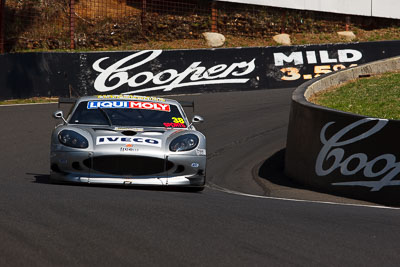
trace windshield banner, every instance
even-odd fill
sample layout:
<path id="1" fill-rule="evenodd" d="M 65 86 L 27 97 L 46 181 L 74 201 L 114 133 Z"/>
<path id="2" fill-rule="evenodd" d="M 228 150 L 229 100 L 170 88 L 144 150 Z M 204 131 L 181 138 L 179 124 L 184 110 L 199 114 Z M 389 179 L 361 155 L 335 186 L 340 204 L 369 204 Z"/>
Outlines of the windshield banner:
<path id="1" fill-rule="evenodd" d="M 150 110 L 163 111 L 170 112 L 170 105 L 168 104 L 156 103 L 151 102 L 129 101 L 89 101 L 87 107 L 88 109 L 107 108 L 120 108 L 141 109 L 145 109 Z"/>

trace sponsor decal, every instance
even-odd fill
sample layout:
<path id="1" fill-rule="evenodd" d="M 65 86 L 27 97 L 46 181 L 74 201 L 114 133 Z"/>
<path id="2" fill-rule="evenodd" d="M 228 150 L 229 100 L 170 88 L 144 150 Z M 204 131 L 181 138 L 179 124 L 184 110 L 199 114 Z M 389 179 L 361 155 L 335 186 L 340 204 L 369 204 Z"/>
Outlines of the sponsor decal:
<path id="1" fill-rule="evenodd" d="M 196 61 L 185 68 L 182 72 L 175 69 L 168 69 L 155 72 L 150 71 L 134 72 L 139 67 L 153 61 L 157 64 L 158 58 L 162 54 L 162 50 L 146 50 L 134 53 L 114 63 L 110 64 L 109 57 L 104 57 L 99 59 L 93 63 L 93 69 L 99 73 L 94 82 L 94 88 L 99 92 L 108 92 L 123 87 L 135 88 L 136 89 L 122 94 L 140 93 L 159 90 L 166 91 L 170 91 L 177 88 L 202 85 L 219 84 L 242 84 L 246 83 L 251 79 L 247 76 L 255 70 L 255 58 L 249 61 L 236 62 L 231 64 L 218 64 L 208 68 L 202 66 L 202 61 Z"/>
<path id="2" fill-rule="evenodd" d="M 142 132 L 145 130 L 142 128 L 137 128 L 121 127 L 115 127 L 114 130 L 121 131 L 131 131 L 138 132 Z"/>
<path id="3" fill-rule="evenodd" d="M 127 95 L 98 95 L 95 97 L 102 99 L 130 99 L 139 100 L 150 101 L 154 101 L 165 102 L 165 99 L 163 98 L 153 97 L 145 96 Z"/>
<path id="4" fill-rule="evenodd" d="M 186 125 L 183 123 L 163 123 L 165 127 L 170 128 L 186 128 Z"/>
<path id="5" fill-rule="evenodd" d="M 201 156 L 205 156 L 206 154 L 206 149 L 196 149 L 196 155 Z"/>
<path id="6" fill-rule="evenodd" d="M 168 104 L 156 103 L 151 102 L 129 101 L 89 101 L 87 105 L 88 110 L 89 109 L 104 108 L 125 108 L 138 109 L 142 109 L 153 110 L 170 112 L 170 105 Z"/>
<path id="7" fill-rule="evenodd" d="M 132 144 L 128 144 L 120 148 L 120 151 L 123 152 L 137 152 L 140 150 L 136 148 L 135 147 L 134 149 Z"/>
<path id="8" fill-rule="evenodd" d="M 351 124 L 342 129 L 327 139 L 326 134 L 328 128 L 336 122 L 329 122 L 323 127 L 320 133 L 320 139 L 323 145 L 316 160 L 315 171 L 318 176 L 325 176 L 331 174 L 334 170 L 339 169 L 340 173 L 345 176 L 349 176 L 361 172 L 365 178 L 375 178 L 381 176 L 381 180 L 375 181 L 368 180 L 366 181 L 356 181 L 333 183 L 331 185 L 342 186 L 361 186 L 370 188 L 371 191 L 380 191 L 383 187 L 390 186 L 400 186 L 400 180 L 394 180 L 400 172 L 400 163 L 393 154 L 384 154 L 370 160 L 365 153 L 357 153 L 344 158 L 345 152 L 344 147 L 369 137 L 375 134 L 385 127 L 389 120 L 365 118 Z M 359 126 L 372 121 L 376 121 L 375 125 L 367 131 L 356 136 L 346 139 L 343 138 L 350 135 L 351 131 L 355 129 Z M 377 162 L 385 163 L 382 169 L 377 169 Z M 357 162 L 357 166 L 350 168 L 350 162 Z M 330 166 L 323 166 L 324 163 L 330 161 Z"/>
<path id="9" fill-rule="evenodd" d="M 320 76 L 320 75 L 347 68 L 358 66 L 354 63 L 361 60 L 363 56 L 360 51 L 352 49 L 342 49 L 330 54 L 327 50 L 311 51 L 297 51 L 286 54 L 281 52 L 273 54 L 275 66 L 279 67 L 284 66 L 287 64 L 291 66 L 281 68 L 280 71 L 284 74 L 280 79 L 284 81 L 293 81 L 301 79 L 306 80 L 312 79 Z M 315 65 L 312 73 L 302 73 L 302 65 Z M 330 55 L 335 54 L 335 57 Z M 325 65 L 318 65 L 323 64 Z"/>
<path id="10" fill-rule="evenodd" d="M 170 123 L 163 123 L 165 127 L 170 128 L 186 128 L 185 122 L 183 118 L 177 117 L 172 117 L 172 121 L 174 122 Z"/>
<path id="11" fill-rule="evenodd" d="M 96 138 L 96 143 L 97 145 L 116 144 L 126 144 L 124 145 L 130 144 L 135 145 L 133 144 L 144 146 L 148 146 L 161 147 L 162 142 L 160 139 L 150 138 L 134 137 L 136 138 L 129 137 L 109 136 L 100 136 Z"/>
<path id="12" fill-rule="evenodd" d="M 327 50 L 313 51 L 299 51 L 293 52 L 287 56 L 283 53 L 274 53 L 275 66 L 283 66 L 284 62 L 289 63 L 293 63 L 294 65 L 313 64 L 324 63 L 322 64 L 329 63 L 346 63 L 359 61 L 362 57 L 362 53 L 360 51 L 352 49 L 337 50 L 337 57 L 331 59 Z M 319 63 L 318 60 L 317 53 L 319 56 Z"/>

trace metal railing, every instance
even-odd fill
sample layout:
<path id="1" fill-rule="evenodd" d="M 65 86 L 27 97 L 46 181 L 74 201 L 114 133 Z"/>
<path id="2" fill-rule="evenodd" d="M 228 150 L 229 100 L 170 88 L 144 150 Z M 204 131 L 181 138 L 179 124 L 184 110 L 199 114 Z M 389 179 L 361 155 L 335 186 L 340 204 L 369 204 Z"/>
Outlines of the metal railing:
<path id="1" fill-rule="evenodd" d="M 4 16 L 5 4 L 5 0 L 0 0 L 0 53 L 4 53 Z"/>

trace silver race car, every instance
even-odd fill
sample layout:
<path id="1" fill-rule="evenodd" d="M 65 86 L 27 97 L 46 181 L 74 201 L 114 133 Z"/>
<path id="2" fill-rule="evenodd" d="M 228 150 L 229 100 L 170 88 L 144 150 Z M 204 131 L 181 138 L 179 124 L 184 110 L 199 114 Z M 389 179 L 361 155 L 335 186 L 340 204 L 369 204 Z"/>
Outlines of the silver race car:
<path id="1" fill-rule="evenodd" d="M 65 119 L 61 110 L 55 112 L 54 117 L 64 121 L 53 130 L 51 141 L 50 168 L 50 176 L 52 180 L 83 183 L 159 186 L 178 186 L 189 187 L 195 190 L 202 190 L 205 184 L 206 168 L 206 137 L 194 128 L 193 124 L 204 120 L 199 116 L 194 116 L 190 124 L 187 118 L 181 104 L 174 100 L 159 98 L 128 95 L 104 95 L 96 96 L 82 97 L 76 100 L 69 115 Z M 60 103 L 72 101 L 60 99 Z"/>

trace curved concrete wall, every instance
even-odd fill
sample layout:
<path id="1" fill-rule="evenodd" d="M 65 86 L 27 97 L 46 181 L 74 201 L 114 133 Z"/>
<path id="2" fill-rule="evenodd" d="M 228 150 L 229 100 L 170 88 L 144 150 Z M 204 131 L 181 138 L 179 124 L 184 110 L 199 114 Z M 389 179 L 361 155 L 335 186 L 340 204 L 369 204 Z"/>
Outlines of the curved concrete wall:
<path id="1" fill-rule="evenodd" d="M 288 176 L 300 183 L 324 191 L 377 202 L 391 204 L 400 204 L 400 145 L 398 139 L 400 131 L 400 121 L 371 118 L 318 106 L 307 101 L 308 97 L 317 92 L 357 78 L 391 71 L 400 70 L 400 57 L 375 62 L 350 69 L 343 70 L 305 83 L 296 89 L 293 94 L 290 115 L 285 163 L 285 171 Z"/>

